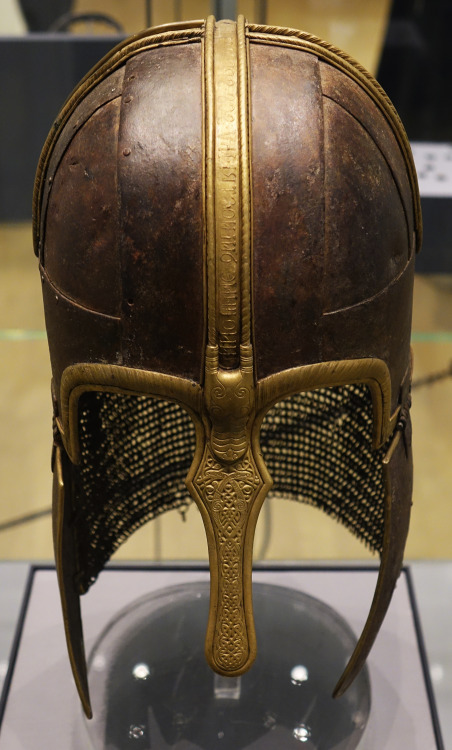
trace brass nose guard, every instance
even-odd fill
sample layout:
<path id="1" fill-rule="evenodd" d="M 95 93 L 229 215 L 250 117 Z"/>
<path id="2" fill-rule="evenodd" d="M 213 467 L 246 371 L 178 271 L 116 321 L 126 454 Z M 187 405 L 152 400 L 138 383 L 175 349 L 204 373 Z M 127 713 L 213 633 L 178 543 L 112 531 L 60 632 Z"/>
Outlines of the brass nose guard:
<path id="1" fill-rule="evenodd" d="M 209 552 L 211 571 L 211 587 L 210 610 L 206 641 L 206 657 L 212 668 L 219 673 L 231 676 L 241 674 L 251 666 L 256 654 L 256 642 L 252 610 L 251 585 L 252 547 L 258 511 L 271 483 L 265 480 L 258 467 L 251 443 L 251 428 L 255 417 L 253 372 L 250 347 L 241 347 L 244 366 L 234 370 L 218 369 L 218 347 L 207 347 L 204 399 L 206 439 L 201 460 L 188 487 L 202 512 L 209 542 Z"/>

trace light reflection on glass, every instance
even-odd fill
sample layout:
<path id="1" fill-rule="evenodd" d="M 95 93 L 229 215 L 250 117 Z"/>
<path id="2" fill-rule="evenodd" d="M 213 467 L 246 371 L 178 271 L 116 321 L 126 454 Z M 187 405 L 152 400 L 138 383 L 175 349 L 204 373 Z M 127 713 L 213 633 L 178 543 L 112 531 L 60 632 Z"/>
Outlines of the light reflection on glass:
<path id="1" fill-rule="evenodd" d="M 143 725 L 131 725 L 129 729 L 129 738 L 132 739 L 140 739 L 144 736 L 145 732 L 145 729 Z"/>
<path id="2" fill-rule="evenodd" d="M 366 726 L 367 717 L 364 713 L 360 711 L 357 711 L 352 714 L 351 719 L 354 726 L 358 728 L 362 728 L 362 729 Z"/>
<path id="3" fill-rule="evenodd" d="M 307 669 L 304 665 L 297 665 L 292 668 L 290 675 L 292 684 L 296 685 L 300 685 L 308 680 L 309 673 Z"/>
<path id="4" fill-rule="evenodd" d="M 242 685 L 241 677 L 235 677 L 223 676 L 215 673 L 214 678 L 214 691 L 215 699 L 220 700 L 222 699 L 239 701 L 241 692 L 241 683 Z"/>
<path id="5" fill-rule="evenodd" d="M 437 683 L 441 682 L 444 678 L 444 669 L 442 665 L 438 663 L 433 663 L 430 668 L 430 675 L 433 682 Z"/>
<path id="6" fill-rule="evenodd" d="M 104 671 L 106 668 L 106 660 L 104 655 L 100 654 L 96 654 L 96 655 L 93 660 L 92 667 L 94 671 L 100 672 Z"/>
<path id="7" fill-rule="evenodd" d="M 150 675 L 150 669 L 148 665 L 144 663 L 140 663 L 135 665 L 132 671 L 134 677 L 138 680 L 146 680 Z"/>
<path id="8" fill-rule="evenodd" d="M 267 729 L 274 729 L 276 725 L 276 720 L 277 722 L 276 716 L 270 712 L 267 712 L 264 717 L 264 727 Z"/>
<path id="9" fill-rule="evenodd" d="M 293 737 L 297 740 L 304 742 L 308 741 L 311 736 L 311 730 L 306 724 L 301 724 L 293 730 Z"/>

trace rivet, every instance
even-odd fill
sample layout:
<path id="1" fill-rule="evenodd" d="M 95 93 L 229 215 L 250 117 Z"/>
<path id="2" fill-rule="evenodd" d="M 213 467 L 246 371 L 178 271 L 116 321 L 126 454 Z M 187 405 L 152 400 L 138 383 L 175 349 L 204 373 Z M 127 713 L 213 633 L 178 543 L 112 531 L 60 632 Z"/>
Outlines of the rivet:
<path id="1" fill-rule="evenodd" d="M 52 184 L 53 180 L 53 178 L 51 175 L 48 180 L 49 185 Z"/>
<path id="2" fill-rule="evenodd" d="M 124 148 L 123 151 L 123 155 L 125 156 L 129 156 L 131 153 L 131 149 L 129 148 Z"/>

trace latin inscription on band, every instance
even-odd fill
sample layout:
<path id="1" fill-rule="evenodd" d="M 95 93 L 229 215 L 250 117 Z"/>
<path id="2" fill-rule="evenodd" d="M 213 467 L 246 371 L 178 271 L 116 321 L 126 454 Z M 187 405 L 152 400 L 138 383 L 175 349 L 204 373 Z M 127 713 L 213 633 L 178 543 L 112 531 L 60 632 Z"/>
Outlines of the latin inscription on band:
<path id="1" fill-rule="evenodd" d="M 215 208 L 216 242 L 217 323 L 220 366 L 228 368 L 238 367 L 239 358 L 240 286 L 239 282 L 240 266 L 239 216 L 240 204 L 239 123 L 237 65 L 237 39 L 234 23 L 217 25 L 215 36 Z"/>

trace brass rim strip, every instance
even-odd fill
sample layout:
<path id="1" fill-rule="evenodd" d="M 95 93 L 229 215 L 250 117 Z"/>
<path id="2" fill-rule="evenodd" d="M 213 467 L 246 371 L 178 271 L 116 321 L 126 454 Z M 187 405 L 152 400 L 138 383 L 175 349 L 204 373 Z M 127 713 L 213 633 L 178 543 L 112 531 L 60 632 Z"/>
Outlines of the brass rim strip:
<path id="1" fill-rule="evenodd" d="M 199 413 L 202 394 L 201 386 L 190 381 L 156 372 L 144 371 L 113 365 L 89 364 L 78 364 L 67 368 L 62 375 L 60 393 L 61 415 L 59 426 L 65 445 L 72 461 L 78 462 L 78 400 L 81 394 L 88 390 L 116 392 L 165 398 L 175 401 L 188 410 L 193 419 L 193 412 Z M 389 372 L 385 363 L 377 359 L 357 359 L 303 366 L 290 369 L 263 379 L 257 383 L 256 405 L 259 416 L 257 422 L 261 421 L 268 410 L 278 401 L 305 390 L 359 382 L 365 382 L 371 390 L 374 407 L 374 443 L 379 446 L 391 435 L 395 426 L 399 410 L 390 415 L 391 387 Z"/>
<path id="2" fill-rule="evenodd" d="M 292 368 L 269 376 L 257 382 L 256 404 L 260 422 L 271 407 L 279 401 L 301 392 L 316 389 L 356 383 L 365 383 L 371 391 L 374 415 L 373 426 L 373 443 L 375 448 L 381 446 L 393 432 L 400 409 L 399 406 L 391 416 L 391 382 L 388 367 L 382 360 L 374 358 L 365 358 L 350 360 L 334 361 Z"/>
<path id="3" fill-rule="evenodd" d="M 215 313 L 216 309 L 215 292 L 215 225 L 214 202 L 214 132 L 215 114 L 214 107 L 215 103 L 214 96 L 214 31 L 215 21 L 212 16 L 207 19 L 205 32 L 204 51 L 205 122 L 205 198 L 206 232 L 207 292 L 207 343 L 212 346 L 217 343 Z"/>
<path id="4" fill-rule="evenodd" d="M 250 142 L 249 83 L 248 44 L 246 36 L 245 21 L 244 16 L 239 16 L 237 22 L 238 52 L 239 121 L 240 137 L 241 207 L 241 241 L 242 245 L 241 252 L 241 316 L 242 320 L 241 343 L 246 346 L 251 343 L 251 248 L 252 243 L 251 224 L 251 190 L 250 167 Z"/>
<path id="5" fill-rule="evenodd" d="M 188 411 L 194 423 L 197 421 L 194 412 L 199 413 L 202 389 L 200 385 L 192 381 L 162 373 L 142 370 L 115 365 L 91 364 L 79 364 L 67 367 L 62 376 L 60 388 L 60 417 L 57 422 L 67 452 L 73 463 L 79 463 L 78 414 L 78 400 L 85 391 L 99 391 L 132 395 L 146 395 L 171 401 L 179 404 Z"/>

